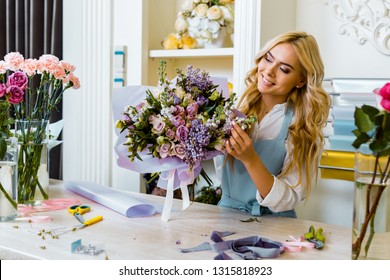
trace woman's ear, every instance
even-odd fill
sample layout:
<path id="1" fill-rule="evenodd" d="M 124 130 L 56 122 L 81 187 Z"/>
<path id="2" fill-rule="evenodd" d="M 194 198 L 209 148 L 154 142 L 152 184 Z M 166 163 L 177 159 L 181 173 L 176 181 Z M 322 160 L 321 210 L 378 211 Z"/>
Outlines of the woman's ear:
<path id="1" fill-rule="evenodd" d="M 304 80 L 299 81 L 296 85 L 296 88 L 300 88 L 304 86 L 306 83 L 306 81 Z"/>

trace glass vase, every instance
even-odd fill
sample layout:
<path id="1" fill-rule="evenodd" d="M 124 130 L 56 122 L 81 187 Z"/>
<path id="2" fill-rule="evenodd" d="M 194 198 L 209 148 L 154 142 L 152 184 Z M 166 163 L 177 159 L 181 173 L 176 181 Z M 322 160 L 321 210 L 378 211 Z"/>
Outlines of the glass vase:
<path id="1" fill-rule="evenodd" d="M 18 138 L 18 202 L 22 204 L 36 205 L 40 205 L 43 200 L 47 200 L 49 196 L 49 164 L 48 141 L 48 121 L 44 120 L 16 120 L 16 130 Z"/>
<path id="2" fill-rule="evenodd" d="M 17 139 L 12 137 L 5 140 L 6 144 L 6 152 L 4 157 L 0 159 L 0 222 L 4 222 L 14 220 L 17 216 L 17 160 L 18 144 Z"/>
<path id="3" fill-rule="evenodd" d="M 369 150 L 367 146 L 365 146 L 355 152 L 355 175 L 354 194 L 352 240 L 352 259 L 390 259 L 390 211 L 389 168 L 389 156 L 374 156 Z"/>

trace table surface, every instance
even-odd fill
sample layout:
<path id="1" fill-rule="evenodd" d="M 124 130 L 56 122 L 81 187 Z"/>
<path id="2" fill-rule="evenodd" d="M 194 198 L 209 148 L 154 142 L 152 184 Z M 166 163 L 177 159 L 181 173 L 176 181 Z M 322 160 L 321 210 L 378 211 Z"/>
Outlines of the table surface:
<path id="1" fill-rule="evenodd" d="M 51 221 L 44 223 L 30 223 L 26 221 L 16 221 L 0 223 L 0 259 L 48 259 L 59 260 L 86 259 L 147 260 L 162 259 L 168 260 L 195 259 L 202 260 L 213 259 L 218 254 L 213 251 L 203 251 L 188 253 L 182 253 L 179 248 L 188 248 L 196 246 L 206 241 L 212 243 L 210 236 L 213 231 L 234 231 L 235 234 L 225 237 L 226 240 L 252 236 L 265 237 L 272 240 L 282 242 L 288 240 L 292 235 L 296 238 L 303 235 L 312 224 L 316 229 L 322 226 L 326 240 L 325 246 L 320 250 L 312 248 L 303 248 L 301 252 L 290 252 L 286 251 L 277 259 L 319 259 L 323 260 L 328 259 L 338 260 L 351 258 L 351 228 L 298 219 L 277 217 L 258 217 L 259 222 L 242 222 L 252 217 L 250 215 L 237 210 L 199 203 L 193 203 L 185 210 L 181 210 L 181 200 L 174 200 L 171 216 L 169 222 L 162 222 L 160 212 L 150 217 L 134 218 L 129 218 L 93 201 L 65 189 L 63 182 L 52 180 L 50 187 L 50 198 L 73 198 L 91 206 L 91 211 L 83 216 L 87 219 L 99 215 L 104 217 L 103 221 L 76 231 L 70 231 L 54 239 L 48 234 L 40 235 L 41 230 L 50 231 L 66 228 L 70 228 L 78 223 L 65 209 L 36 213 L 32 215 L 47 215 L 51 216 Z M 95 256 L 71 253 L 71 244 L 80 238 L 83 245 L 94 244 L 104 247 L 105 253 Z M 164 205 L 164 197 L 135 193 L 135 196 L 141 196 L 158 205 Z M 227 252 L 230 256 L 234 256 L 232 252 Z"/>

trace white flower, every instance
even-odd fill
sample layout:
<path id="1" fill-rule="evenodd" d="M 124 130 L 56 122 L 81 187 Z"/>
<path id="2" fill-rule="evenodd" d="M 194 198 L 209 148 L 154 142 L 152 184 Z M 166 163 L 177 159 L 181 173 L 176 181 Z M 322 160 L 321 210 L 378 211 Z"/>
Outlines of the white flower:
<path id="1" fill-rule="evenodd" d="M 209 22 L 210 22 L 208 18 L 203 18 L 203 20 L 202 18 L 198 27 L 199 31 L 203 31 L 208 29 L 209 27 Z"/>
<path id="2" fill-rule="evenodd" d="M 212 37 L 212 34 L 209 32 L 211 31 L 205 30 L 201 32 L 200 35 L 201 38 L 207 41 L 211 41 Z"/>
<path id="3" fill-rule="evenodd" d="M 208 24 L 208 30 L 212 33 L 217 33 L 220 29 L 221 28 L 219 23 L 215 21 L 210 21 Z"/>
<path id="4" fill-rule="evenodd" d="M 220 6 L 221 12 L 222 10 L 223 17 L 226 22 L 233 22 L 234 20 L 234 14 L 233 10 L 232 10 L 229 5 L 229 7 L 225 6 Z"/>
<path id="5" fill-rule="evenodd" d="M 178 86 L 175 90 L 176 95 L 181 99 L 183 98 L 186 92 L 185 92 L 183 88 Z"/>
<path id="6" fill-rule="evenodd" d="M 211 7 L 207 10 L 207 17 L 211 20 L 217 20 L 221 19 L 221 18 L 223 14 L 222 10 L 221 10 L 220 6 L 215 5 Z"/>
<path id="7" fill-rule="evenodd" d="M 175 23 L 175 30 L 178 32 L 185 32 L 187 30 L 188 26 L 188 21 L 183 18 L 177 18 L 176 22 Z"/>
<path id="8" fill-rule="evenodd" d="M 193 15 L 197 16 L 198 17 L 206 17 L 208 9 L 208 5 L 206 4 L 201 4 L 197 5 L 193 11 Z"/>
<path id="9" fill-rule="evenodd" d="M 196 27 L 194 27 L 190 25 L 188 29 L 188 32 L 189 36 L 193 37 L 194 38 L 198 38 L 200 36 L 200 32 L 198 28 Z"/>
<path id="10" fill-rule="evenodd" d="M 197 30 L 199 25 L 200 26 L 201 19 L 199 17 L 196 17 L 192 18 L 188 18 L 187 20 L 189 25 L 189 29 L 192 28 L 196 28 Z"/>
<path id="11" fill-rule="evenodd" d="M 195 6 L 196 4 L 192 1 L 193 2 L 189 1 L 185 1 L 182 6 L 182 9 L 185 10 L 192 10 Z"/>

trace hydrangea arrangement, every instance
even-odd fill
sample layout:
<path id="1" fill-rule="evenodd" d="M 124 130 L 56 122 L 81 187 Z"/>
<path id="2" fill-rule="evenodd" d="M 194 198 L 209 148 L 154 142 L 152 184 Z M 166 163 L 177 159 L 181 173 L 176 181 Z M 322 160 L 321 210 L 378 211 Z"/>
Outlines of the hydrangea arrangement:
<path id="1" fill-rule="evenodd" d="M 126 107 L 124 113 L 124 119 L 116 121 L 116 127 L 126 132 L 128 150 L 130 161 L 137 159 L 143 161 L 138 153 L 147 149 L 153 157 L 161 159 L 172 157 L 178 158 L 189 166 L 190 170 L 195 166 L 199 166 L 201 162 L 207 158 L 210 152 L 225 153 L 224 143 L 230 136 L 230 132 L 233 120 L 244 129 L 250 128 L 251 124 L 256 121 L 256 116 L 247 117 L 234 108 L 235 94 L 231 93 L 230 98 L 225 99 L 221 93 L 216 90 L 218 86 L 214 84 L 207 72 L 188 66 L 186 74 L 178 69 L 176 78 L 170 81 L 166 74 L 166 62 L 162 61 L 159 68 L 160 79 L 156 92 L 147 91 L 145 100 L 136 106 L 131 105 Z"/>
<path id="2" fill-rule="evenodd" d="M 178 16 L 175 22 L 175 29 L 176 33 L 170 33 L 163 42 L 164 49 L 178 49 L 201 48 L 205 46 L 205 44 L 213 42 L 219 37 L 228 34 L 233 34 L 234 30 L 234 0 L 187 0 L 184 5 L 183 10 L 178 13 Z"/>

